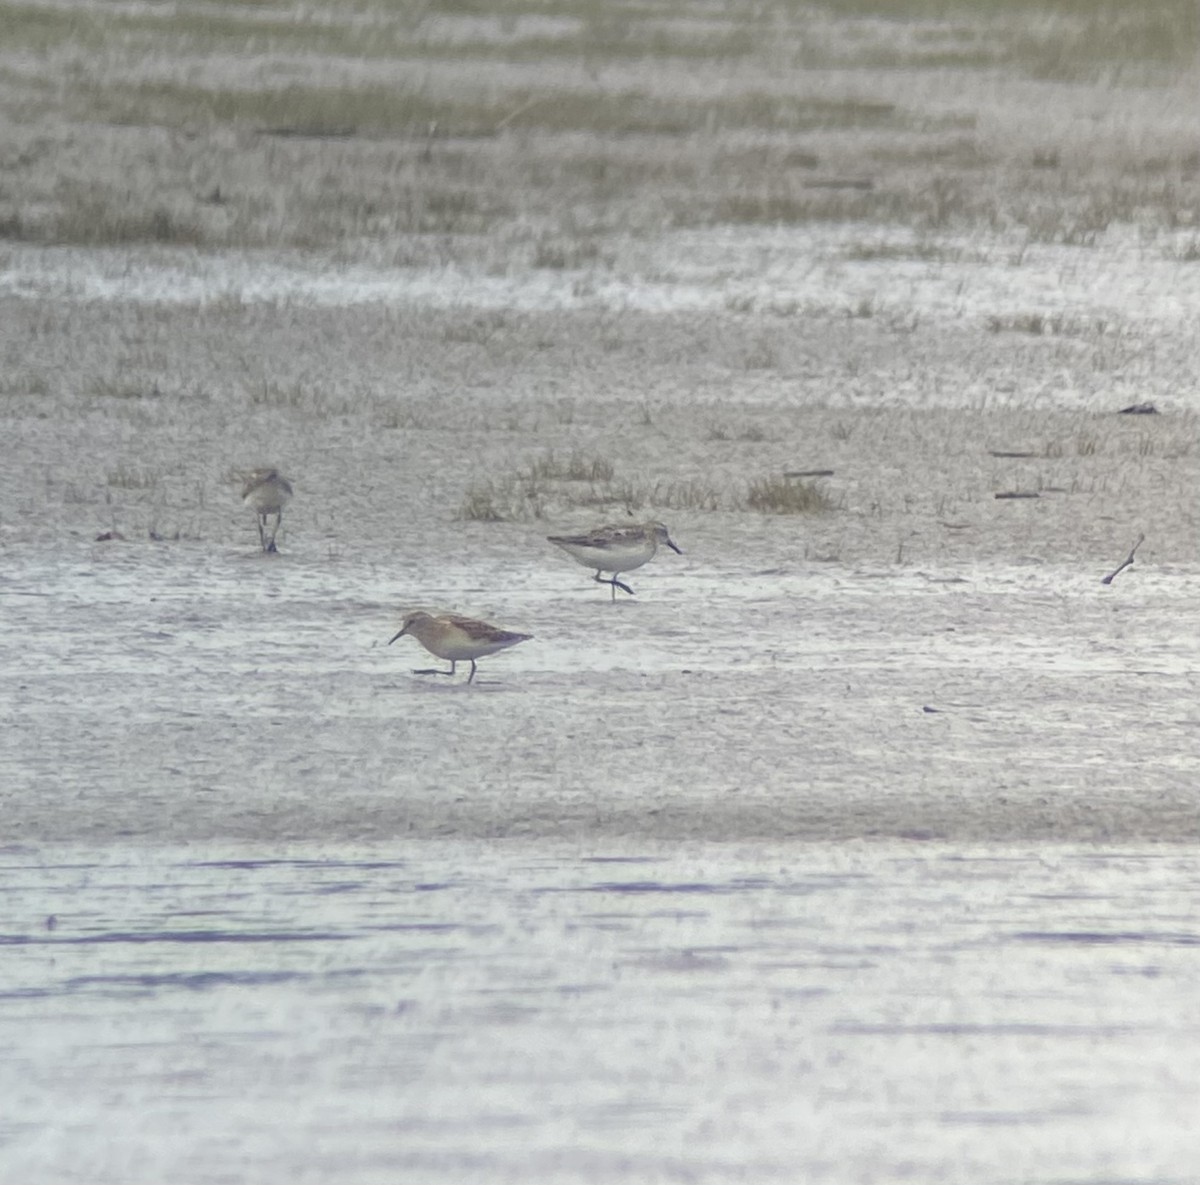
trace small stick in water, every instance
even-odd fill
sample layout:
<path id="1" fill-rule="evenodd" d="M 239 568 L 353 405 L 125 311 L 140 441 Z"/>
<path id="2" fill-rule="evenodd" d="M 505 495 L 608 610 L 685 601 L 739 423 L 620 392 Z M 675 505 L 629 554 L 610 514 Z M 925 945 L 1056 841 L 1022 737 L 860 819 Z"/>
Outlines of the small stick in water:
<path id="1" fill-rule="evenodd" d="M 1113 581 L 1114 577 L 1126 568 L 1133 565 L 1136 551 L 1144 540 L 1144 533 L 1140 533 L 1127 558 L 1112 572 L 1102 578 L 1102 584 L 1109 585 Z"/>

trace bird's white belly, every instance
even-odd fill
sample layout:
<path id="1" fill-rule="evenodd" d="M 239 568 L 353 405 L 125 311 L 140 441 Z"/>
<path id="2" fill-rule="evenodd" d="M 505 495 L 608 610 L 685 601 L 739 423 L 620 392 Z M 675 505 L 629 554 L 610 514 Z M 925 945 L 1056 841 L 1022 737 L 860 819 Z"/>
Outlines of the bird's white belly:
<path id="1" fill-rule="evenodd" d="M 642 543 L 629 546 L 591 547 L 584 545 L 573 545 L 568 550 L 577 561 L 586 566 L 600 570 L 618 573 L 633 570 L 645 564 L 654 554 L 655 549 Z"/>
<path id="2" fill-rule="evenodd" d="M 258 513 L 273 513 L 281 509 L 288 500 L 288 495 L 282 491 L 269 486 L 254 488 L 244 496 L 243 502 Z"/>

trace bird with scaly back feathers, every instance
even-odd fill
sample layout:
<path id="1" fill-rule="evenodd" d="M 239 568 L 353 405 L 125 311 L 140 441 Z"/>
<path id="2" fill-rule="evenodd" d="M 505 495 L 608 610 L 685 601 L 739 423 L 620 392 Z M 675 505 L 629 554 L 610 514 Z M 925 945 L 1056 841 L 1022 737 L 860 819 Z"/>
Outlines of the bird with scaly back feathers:
<path id="1" fill-rule="evenodd" d="M 660 543 L 669 547 L 678 554 L 683 553 L 669 536 L 668 528 L 660 522 L 653 521 L 637 525 L 606 525 L 583 534 L 571 536 L 549 536 L 547 540 L 564 550 L 583 566 L 595 569 L 594 581 L 610 585 L 613 601 L 618 588 L 630 595 L 634 595 L 632 589 L 616 577 L 621 573 L 638 568 L 653 558 Z M 611 579 L 603 579 L 601 572 L 609 572 L 613 574 Z"/>

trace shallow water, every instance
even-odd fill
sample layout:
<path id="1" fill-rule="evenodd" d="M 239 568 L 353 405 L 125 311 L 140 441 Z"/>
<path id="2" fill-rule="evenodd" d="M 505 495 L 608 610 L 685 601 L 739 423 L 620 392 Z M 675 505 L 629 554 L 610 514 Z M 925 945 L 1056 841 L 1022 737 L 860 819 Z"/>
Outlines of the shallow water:
<path id="1" fill-rule="evenodd" d="M 794 315 L 806 308 L 837 308 L 865 315 L 953 321 L 1036 314 L 1065 316 L 1070 325 L 1100 333 L 1132 322 L 1190 331 L 1200 288 L 1197 269 L 1180 268 L 1175 257 L 1191 243 L 1191 231 L 1162 235 L 1150 244 L 1132 232 L 1114 228 L 1095 252 L 986 235 L 939 237 L 939 260 L 894 258 L 921 245 L 907 229 L 852 222 L 830 226 L 771 228 L 705 228 L 615 241 L 612 265 L 599 269 L 542 269 L 471 267 L 410 268 L 353 264 L 264 253 L 197 253 L 162 248 L 131 259 L 129 251 L 8 247 L 0 274 L 0 297 L 163 304 L 203 304 L 217 299 L 347 308 L 380 302 L 434 308 L 538 312 L 588 309 L 653 314 L 751 309 L 775 315 Z"/>
<path id="2" fill-rule="evenodd" d="M 1195 848 L 1116 850 L 881 844 L 610 846 L 426 841 L 408 845 L 306 847 L 275 855 L 238 846 L 4 849 L 0 943 L 0 1094 L 4 1099 L 2 1181 L 777 1181 L 1176 1182 L 1195 1180 L 1200 1084 L 1200 855 Z"/>

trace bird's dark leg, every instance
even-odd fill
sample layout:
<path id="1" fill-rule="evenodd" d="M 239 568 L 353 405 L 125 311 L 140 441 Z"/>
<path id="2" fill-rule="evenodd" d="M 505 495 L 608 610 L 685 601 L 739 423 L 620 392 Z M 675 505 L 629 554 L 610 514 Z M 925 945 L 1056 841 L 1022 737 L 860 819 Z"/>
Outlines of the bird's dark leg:
<path id="1" fill-rule="evenodd" d="M 618 588 L 630 595 L 635 595 L 631 587 L 617 579 L 615 575 L 612 579 L 606 579 L 602 577 L 601 570 L 597 570 L 594 579 L 596 582 L 610 585 L 612 593 L 612 600 L 615 601 L 615 593 Z"/>
<path id="2" fill-rule="evenodd" d="M 471 658 L 471 671 L 467 681 L 468 685 L 472 682 L 476 673 L 476 661 Z"/>
<path id="3" fill-rule="evenodd" d="M 452 677 L 456 671 L 456 661 L 451 659 L 451 669 L 447 671 L 432 668 L 414 669 L 412 673 L 427 675 L 440 675 Z"/>
<path id="4" fill-rule="evenodd" d="M 260 537 L 260 543 L 261 549 L 265 552 L 268 550 L 265 533 L 265 528 L 266 518 L 265 514 L 260 513 L 257 520 Z"/>
<path id="5" fill-rule="evenodd" d="M 275 524 L 266 547 L 267 552 L 274 553 L 277 551 L 276 542 L 276 535 L 281 523 L 282 513 L 281 509 L 275 514 Z"/>

